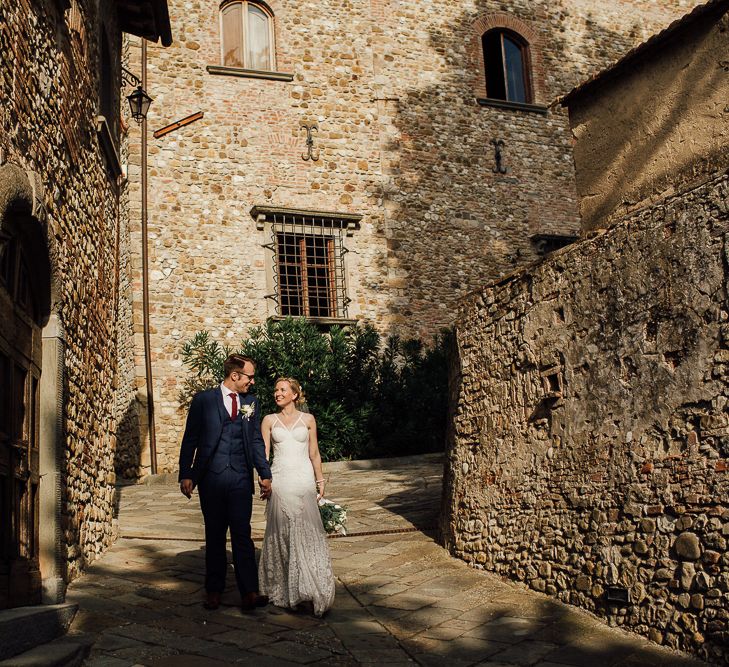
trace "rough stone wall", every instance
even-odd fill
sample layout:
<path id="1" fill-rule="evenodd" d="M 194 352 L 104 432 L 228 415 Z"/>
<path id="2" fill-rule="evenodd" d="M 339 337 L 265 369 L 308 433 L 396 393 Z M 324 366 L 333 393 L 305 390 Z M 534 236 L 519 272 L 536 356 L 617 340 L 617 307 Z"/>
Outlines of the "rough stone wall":
<path id="1" fill-rule="evenodd" d="M 119 312 L 116 303 L 118 192 L 114 179 L 110 177 L 96 131 L 98 109 L 99 29 L 103 16 L 117 61 L 121 44 L 113 2 L 92 3 L 72 2 L 72 9 L 62 13 L 54 0 L 0 0 L 0 96 L 0 143 L 3 159 L 38 174 L 42 188 L 49 245 L 53 263 L 53 309 L 58 313 L 66 336 L 63 410 L 65 450 L 62 472 L 62 533 L 67 551 L 66 576 L 72 580 L 87 561 L 95 559 L 111 542 L 115 476 L 114 461 L 116 423 L 114 377 L 120 353 L 116 343 Z"/>
<path id="2" fill-rule="evenodd" d="M 595 81 L 591 87 L 577 92 L 567 100 L 570 123 L 575 140 L 576 185 L 580 200 L 580 214 L 583 231 L 610 224 L 612 220 L 619 220 L 631 210 L 641 208 L 668 188 L 675 191 L 715 170 L 718 162 L 729 166 L 729 124 L 727 120 L 729 81 L 726 64 L 729 60 L 729 8 L 715 4 L 713 11 L 684 22 L 668 41 L 656 44 L 634 61 L 620 67 L 618 76 Z"/>
<path id="3" fill-rule="evenodd" d="M 277 71 L 293 74 L 293 82 L 208 74 L 206 66 L 220 64 L 218 5 L 207 0 L 172 0 L 169 9 L 177 40 L 169 49 L 149 48 L 150 131 L 201 110 L 204 118 L 149 143 L 151 330 L 160 470 L 174 470 L 184 416 L 176 403 L 184 374 L 179 357 L 181 343 L 205 328 L 221 341 L 235 345 L 249 328 L 273 314 L 269 251 L 270 229 L 258 230 L 248 211 L 256 204 L 363 214 L 362 226 L 346 243 L 349 316 L 375 323 L 383 332 L 426 336 L 451 323 L 458 300 L 472 288 L 536 258 L 532 233 L 573 234 L 579 230 L 569 127 L 561 110 L 538 113 L 479 105 L 481 73 L 478 55 L 479 28 L 510 15 L 532 38 L 536 102 L 543 106 L 691 7 L 694 2 L 548 2 L 544 0 L 470 0 L 436 3 L 429 0 L 310 1 L 274 0 Z M 318 123 L 314 139 L 319 161 L 302 161 L 305 136 L 302 123 Z M 506 174 L 496 174 L 492 139 L 503 139 Z M 132 244 L 139 249 L 138 217 L 132 216 Z M 130 67 L 139 72 L 139 48 L 133 47 Z M 132 199 L 138 199 L 137 184 L 131 179 Z M 143 367 L 140 345 L 136 367 Z"/>
<path id="4" fill-rule="evenodd" d="M 729 242 L 729 175 L 722 173 L 712 180 L 633 214 L 607 232 L 564 249 L 545 261 L 476 292 L 464 303 L 457 326 L 459 366 L 454 389 L 457 395 L 453 439 L 448 456 L 443 533 L 453 555 L 584 608 L 671 647 L 690 650 L 716 662 L 729 659 L 729 554 L 726 547 L 729 534 L 729 304 L 727 293 Z M 610 603 L 606 598 L 626 591 L 630 597 L 628 603 Z"/>
<path id="5" fill-rule="evenodd" d="M 140 400 L 138 393 L 138 383 L 144 384 L 143 340 L 135 331 L 135 309 L 133 276 L 139 272 L 139 246 L 136 253 L 132 251 L 132 229 L 136 226 L 138 232 L 141 213 L 140 193 L 137 188 L 122 187 L 120 194 L 119 227 L 118 308 L 116 345 L 118 350 L 115 393 L 117 422 L 116 433 L 115 472 L 125 478 L 134 478 L 138 476 L 142 467 L 142 448 L 146 406 Z M 122 99 L 122 123 L 125 128 L 124 137 L 120 147 L 120 159 L 125 171 L 124 178 L 139 181 L 139 156 L 138 133 L 130 139 L 129 128 L 136 125 L 130 114 L 126 100 Z M 123 42 L 122 63 L 130 70 L 130 45 L 139 38 L 125 36 Z M 122 90 L 122 97 L 128 95 L 132 89 L 127 83 Z M 130 161 L 130 153 L 136 156 Z M 141 370 L 136 366 L 141 363 Z"/>

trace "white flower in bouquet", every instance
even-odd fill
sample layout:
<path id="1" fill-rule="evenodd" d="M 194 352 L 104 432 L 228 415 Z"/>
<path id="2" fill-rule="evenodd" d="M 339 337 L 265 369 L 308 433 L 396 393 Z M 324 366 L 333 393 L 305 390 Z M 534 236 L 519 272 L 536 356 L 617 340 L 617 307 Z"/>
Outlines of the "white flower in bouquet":
<path id="1" fill-rule="evenodd" d="M 330 534 L 335 532 L 343 535 L 347 535 L 345 526 L 347 517 L 346 509 L 340 505 L 321 497 L 318 502 L 323 525 L 327 533 Z"/>

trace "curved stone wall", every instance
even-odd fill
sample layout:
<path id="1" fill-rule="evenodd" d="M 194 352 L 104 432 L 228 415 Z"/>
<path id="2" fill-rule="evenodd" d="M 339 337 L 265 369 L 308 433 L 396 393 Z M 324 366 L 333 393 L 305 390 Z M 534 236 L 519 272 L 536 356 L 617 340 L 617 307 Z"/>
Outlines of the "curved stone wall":
<path id="1" fill-rule="evenodd" d="M 448 549 L 460 558 L 603 616 L 612 624 L 626 626 L 668 646 L 694 651 L 711 660 L 727 660 L 729 579 L 729 461 L 729 304 L 726 291 L 729 250 L 729 176 L 724 175 L 629 217 L 611 230 L 565 249 L 545 261 L 474 293 L 463 305 L 457 327 L 459 365 L 454 374 L 455 417 L 444 491 L 444 533 Z"/>

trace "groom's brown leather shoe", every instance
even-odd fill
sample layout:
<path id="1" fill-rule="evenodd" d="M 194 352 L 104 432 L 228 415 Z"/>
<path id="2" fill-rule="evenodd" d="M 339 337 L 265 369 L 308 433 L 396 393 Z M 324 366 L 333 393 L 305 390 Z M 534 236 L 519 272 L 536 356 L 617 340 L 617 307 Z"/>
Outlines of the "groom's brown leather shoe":
<path id="1" fill-rule="evenodd" d="M 258 607 L 263 607 L 267 605 L 269 601 L 268 596 L 258 594 L 257 592 L 249 592 L 242 596 L 241 607 L 242 611 L 250 611 Z"/>
<path id="2" fill-rule="evenodd" d="M 206 600 L 203 604 L 204 608 L 210 610 L 216 610 L 220 606 L 221 600 L 221 594 L 217 592 L 208 592 L 206 596 Z"/>

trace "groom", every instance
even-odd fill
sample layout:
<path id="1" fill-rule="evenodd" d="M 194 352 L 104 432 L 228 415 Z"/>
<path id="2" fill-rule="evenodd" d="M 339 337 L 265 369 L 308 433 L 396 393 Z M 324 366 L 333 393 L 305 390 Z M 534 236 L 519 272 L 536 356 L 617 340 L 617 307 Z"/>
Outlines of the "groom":
<path id="1" fill-rule="evenodd" d="M 206 558 L 205 588 L 207 595 L 204 607 L 217 610 L 224 590 L 227 566 L 226 537 L 230 528 L 234 568 L 243 610 L 248 611 L 268 603 L 268 598 L 258 594 L 258 580 L 254 546 L 251 537 L 252 494 L 254 490 L 253 468 L 258 472 L 262 499 L 271 494 L 271 471 L 266 459 L 260 427 L 260 409 L 255 397 L 246 393 L 254 383 L 255 365 L 252 359 L 234 353 L 224 361 L 225 379 L 219 386 L 196 394 L 192 400 L 181 445 L 179 478 L 181 491 L 188 499 L 197 484 L 205 524 Z"/>

